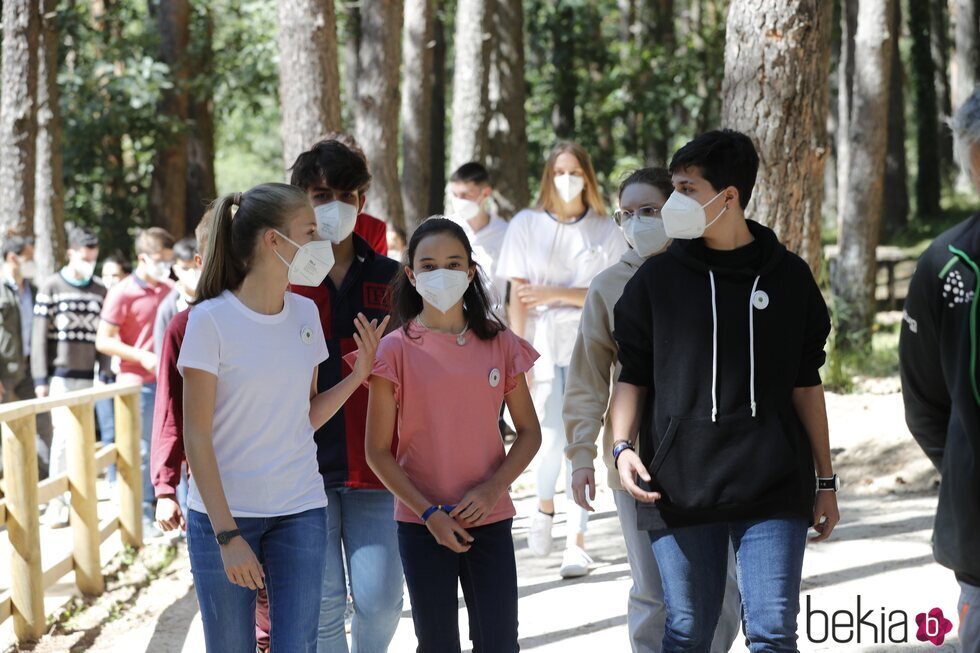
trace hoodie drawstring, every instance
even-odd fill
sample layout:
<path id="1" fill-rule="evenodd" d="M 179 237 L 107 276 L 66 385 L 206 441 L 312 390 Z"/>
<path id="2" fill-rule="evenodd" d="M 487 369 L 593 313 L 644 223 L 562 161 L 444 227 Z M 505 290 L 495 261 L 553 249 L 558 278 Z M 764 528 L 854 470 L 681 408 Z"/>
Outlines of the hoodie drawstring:
<path id="1" fill-rule="evenodd" d="M 718 324 L 716 286 L 715 278 L 713 270 L 709 270 L 711 293 L 712 315 L 712 411 L 711 420 L 717 423 L 718 407 L 717 384 L 718 360 Z M 755 366 L 754 328 L 754 299 L 761 276 L 756 276 L 751 291 L 749 301 L 749 341 L 750 363 L 750 400 L 751 414 L 753 418 L 757 417 Z"/>
<path id="2" fill-rule="evenodd" d="M 750 397 L 751 414 L 754 419 L 757 414 L 755 372 L 754 330 L 754 299 L 760 278 L 760 276 L 756 276 L 750 295 L 749 306 L 749 330 L 750 370 Z"/>
<path id="3" fill-rule="evenodd" d="M 718 344 L 717 340 L 718 326 L 715 277 L 713 271 L 709 270 L 711 293 L 713 328 L 713 355 L 712 378 L 712 422 L 717 422 L 717 376 Z"/>

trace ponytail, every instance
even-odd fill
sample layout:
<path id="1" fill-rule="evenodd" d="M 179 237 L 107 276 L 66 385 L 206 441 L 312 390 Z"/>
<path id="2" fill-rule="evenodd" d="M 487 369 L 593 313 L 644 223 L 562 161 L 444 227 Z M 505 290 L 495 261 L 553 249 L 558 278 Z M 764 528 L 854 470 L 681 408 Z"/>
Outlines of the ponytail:
<path id="1" fill-rule="evenodd" d="M 203 268 L 197 291 L 196 304 L 220 296 L 225 290 L 235 290 L 240 286 L 248 272 L 258 242 L 262 234 L 269 229 L 286 231 L 288 219 L 297 211 L 310 206 L 309 200 L 303 191 L 287 184 L 271 183 L 257 186 L 246 192 L 226 194 L 214 201 L 208 209 L 211 219 Z M 235 206 L 239 208 L 232 213 Z"/>

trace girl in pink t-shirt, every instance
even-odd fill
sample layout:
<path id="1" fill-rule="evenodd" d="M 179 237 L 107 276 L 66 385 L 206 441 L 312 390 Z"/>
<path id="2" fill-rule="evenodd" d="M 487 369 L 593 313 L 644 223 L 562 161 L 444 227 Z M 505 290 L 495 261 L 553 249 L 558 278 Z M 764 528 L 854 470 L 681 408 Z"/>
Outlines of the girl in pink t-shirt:
<path id="1" fill-rule="evenodd" d="M 367 460 L 374 472 L 397 497 L 396 512 L 400 552 L 411 601 L 419 653 L 460 651 L 457 612 L 457 583 L 462 584 L 475 651 L 518 651 L 516 567 L 511 527 L 515 511 L 507 490 L 532 459 L 541 444 L 540 428 L 525 378 L 538 355 L 529 344 L 502 325 L 493 313 L 466 235 L 456 223 L 442 218 L 430 218 L 417 228 L 408 244 L 407 265 L 394 284 L 393 313 L 404 326 L 381 339 L 371 379 L 366 439 Z M 499 409 L 506 400 L 519 436 L 506 453 L 498 431 Z M 397 426 L 399 442 L 392 453 L 392 435 Z"/>

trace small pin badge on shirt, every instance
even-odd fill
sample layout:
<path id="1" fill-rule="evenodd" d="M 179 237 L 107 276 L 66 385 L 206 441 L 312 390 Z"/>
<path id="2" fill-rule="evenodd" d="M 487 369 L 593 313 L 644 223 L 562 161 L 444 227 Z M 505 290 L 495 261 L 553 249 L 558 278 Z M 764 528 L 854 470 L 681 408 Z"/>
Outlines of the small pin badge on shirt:
<path id="1" fill-rule="evenodd" d="M 312 328 L 308 326 L 303 326 L 301 330 L 301 339 L 303 343 L 309 345 L 313 343 L 314 332 Z"/>
<path id="2" fill-rule="evenodd" d="M 495 388 L 499 385 L 501 378 L 501 374 L 499 369 L 495 368 L 490 372 L 489 379 L 489 383 L 491 387 Z"/>
<path id="3" fill-rule="evenodd" d="M 752 297 L 752 303 L 755 308 L 759 310 L 763 310 L 767 308 L 770 302 L 768 294 L 761 290 L 757 290 Z"/>

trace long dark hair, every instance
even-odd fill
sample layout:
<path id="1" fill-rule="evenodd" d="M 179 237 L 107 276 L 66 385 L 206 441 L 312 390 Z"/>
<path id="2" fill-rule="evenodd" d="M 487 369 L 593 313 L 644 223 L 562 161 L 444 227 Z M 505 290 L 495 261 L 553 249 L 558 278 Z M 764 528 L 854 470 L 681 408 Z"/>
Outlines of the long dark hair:
<path id="1" fill-rule="evenodd" d="M 267 229 L 274 229 L 284 232 L 288 218 L 301 208 L 310 206 L 309 200 L 303 191 L 293 186 L 279 183 L 268 183 L 257 186 L 246 192 L 228 194 L 214 201 L 208 210 L 212 217 L 202 272 L 198 287 L 196 304 L 218 296 L 226 290 L 235 290 L 240 286 L 248 271 L 259 239 Z M 237 210 L 232 214 L 232 207 L 237 206 Z"/>
<path id="2" fill-rule="evenodd" d="M 492 310 L 490 301 L 482 280 L 482 268 L 475 262 L 471 245 L 464 231 L 457 223 L 439 216 L 433 216 L 422 222 L 414 232 L 408 245 L 406 264 L 409 268 L 414 268 L 414 261 L 417 248 L 426 237 L 438 234 L 447 234 L 457 239 L 463 246 L 467 254 L 468 265 L 475 268 L 474 277 L 463 296 L 464 310 L 469 329 L 481 340 L 490 340 L 506 328 Z M 409 334 L 410 323 L 423 311 L 423 299 L 409 280 L 403 267 L 393 283 L 392 304 L 392 318 L 401 323 L 405 333 Z"/>

